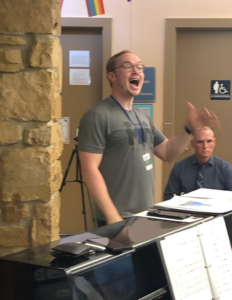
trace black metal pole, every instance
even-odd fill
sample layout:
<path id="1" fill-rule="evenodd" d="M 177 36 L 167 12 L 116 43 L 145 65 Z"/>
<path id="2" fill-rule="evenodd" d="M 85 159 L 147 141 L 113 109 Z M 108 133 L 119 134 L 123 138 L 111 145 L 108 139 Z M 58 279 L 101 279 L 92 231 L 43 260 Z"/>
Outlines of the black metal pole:
<path id="1" fill-rule="evenodd" d="M 78 183 L 79 181 L 81 188 L 82 204 L 82 208 L 83 208 L 82 212 L 84 220 L 85 231 L 87 231 L 87 224 L 86 217 L 85 200 L 84 193 L 83 182 L 84 184 L 83 180 L 82 175 L 80 162 L 78 152 L 78 147 L 76 144 L 76 176 L 77 174 L 76 179 Z"/>
<path id="2" fill-rule="evenodd" d="M 72 163 L 73 158 L 76 152 L 76 149 L 73 149 L 72 152 L 71 156 L 66 169 L 64 177 L 62 181 L 61 187 L 60 187 L 59 191 L 61 192 L 63 188 L 66 184 L 67 181 L 66 180 L 70 167 Z"/>
<path id="3" fill-rule="evenodd" d="M 86 208 L 85 210 L 85 199 L 84 195 L 83 180 L 81 171 L 81 167 L 78 152 L 78 147 L 76 143 L 74 150 L 73 148 L 72 153 L 67 166 L 64 177 L 61 184 L 59 191 L 62 192 L 63 187 L 65 186 L 67 182 L 76 182 L 80 183 L 81 187 L 82 209 L 82 212 L 84 220 L 85 231 L 87 231 Z M 69 181 L 67 181 L 67 177 L 72 163 L 73 159 L 76 154 L 76 176 L 75 180 Z M 77 141 L 77 138 L 73 139 Z"/>

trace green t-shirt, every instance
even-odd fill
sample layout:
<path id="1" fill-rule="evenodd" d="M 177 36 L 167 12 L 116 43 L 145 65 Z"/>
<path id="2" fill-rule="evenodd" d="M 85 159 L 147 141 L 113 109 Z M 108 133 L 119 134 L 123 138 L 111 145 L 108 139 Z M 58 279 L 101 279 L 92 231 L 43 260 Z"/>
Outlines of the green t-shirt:
<path id="1" fill-rule="evenodd" d="M 135 127 L 120 106 L 110 97 L 91 108 L 82 118 L 79 129 L 78 146 L 78 150 L 93 153 L 102 153 L 103 157 L 99 169 L 102 174 L 105 181 L 111 198 L 122 217 L 125 217 L 146 210 L 154 201 L 154 186 L 155 180 L 153 147 L 159 145 L 165 140 L 165 136 L 157 129 L 155 128 L 151 119 L 137 107 L 127 112 L 131 119 L 139 130 L 141 127 L 135 114 L 137 114 L 145 134 L 145 145 L 146 150 L 150 155 L 153 168 L 147 171 L 143 159 L 144 147 Z M 99 220 L 105 220 L 104 215 L 97 206 L 95 214 Z"/>

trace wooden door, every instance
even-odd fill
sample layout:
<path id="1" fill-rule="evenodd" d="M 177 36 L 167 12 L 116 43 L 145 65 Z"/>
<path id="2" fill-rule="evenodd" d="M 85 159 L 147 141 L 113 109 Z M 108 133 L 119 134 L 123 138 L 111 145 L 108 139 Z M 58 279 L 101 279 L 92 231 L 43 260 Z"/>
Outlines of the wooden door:
<path id="1" fill-rule="evenodd" d="M 74 139 L 76 136 L 76 130 L 79 126 L 80 119 L 87 110 L 102 99 L 102 67 L 103 63 L 102 38 L 102 32 L 101 28 L 84 28 L 66 27 L 62 29 L 62 33 L 60 38 L 63 50 L 63 66 L 62 111 L 62 117 L 70 117 L 70 144 L 64 144 L 64 150 L 61 158 L 62 162 L 63 174 L 67 168 L 68 163 L 76 143 Z M 64 186 L 61 195 L 62 200 L 61 207 L 61 212 L 60 233 L 76 233 L 84 231 L 83 208 L 80 183 L 74 182 L 67 182 L 66 186 Z M 70 85 L 69 80 L 69 50 L 90 50 L 90 67 L 91 85 Z M 85 190 L 85 199 L 87 223 L 88 230 L 94 227 L 93 226 L 92 217 L 86 189 Z M 76 177 L 76 156 L 74 156 L 68 175 L 67 180 L 74 180 Z"/>

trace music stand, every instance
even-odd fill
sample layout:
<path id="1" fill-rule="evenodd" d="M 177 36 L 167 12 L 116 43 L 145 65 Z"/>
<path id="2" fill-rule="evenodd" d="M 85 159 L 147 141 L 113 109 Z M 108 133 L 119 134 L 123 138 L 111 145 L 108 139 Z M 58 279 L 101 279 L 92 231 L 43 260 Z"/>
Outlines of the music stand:
<path id="1" fill-rule="evenodd" d="M 84 183 L 82 175 L 80 162 L 78 152 L 78 145 L 76 144 L 73 150 L 66 169 L 59 191 L 62 192 L 63 187 L 65 186 L 67 182 L 76 182 L 80 183 L 81 188 L 82 208 L 83 209 L 82 212 L 84 220 L 85 231 L 87 231 L 86 211 L 85 206 L 85 202 L 84 189 L 83 185 Z M 68 181 L 66 179 L 68 175 L 74 156 L 76 157 L 76 177 L 74 180 Z M 92 205 L 90 197 L 89 192 L 88 193 L 89 200 L 91 212 L 93 218 L 93 212 Z M 77 137 L 73 139 L 76 140 L 74 141 L 78 142 L 78 137 Z M 94 224 L 95 223 L 94 221 L 94 217 L 93 220 Z"/>

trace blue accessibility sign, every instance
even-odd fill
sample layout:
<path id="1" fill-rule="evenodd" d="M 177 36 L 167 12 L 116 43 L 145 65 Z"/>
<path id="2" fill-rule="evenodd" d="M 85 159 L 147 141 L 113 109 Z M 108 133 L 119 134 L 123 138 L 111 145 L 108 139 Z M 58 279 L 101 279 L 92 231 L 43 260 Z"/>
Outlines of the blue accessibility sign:
<path id="1" fill-rule="evenodd" d="M 154 102 L 156 99 L 155 91 L 156 93 L 155 85 L 156 69 L 153 67 L 145 67 L 144 72 L 145 75 L 144 82 L 143 86 L 139 95 L 134 97 L 134 102 Z"/>
<path id="2" fill-rule="evenodd" d="M 211 80 L 211 100 L 230 100 L 230 80 Z"/>

